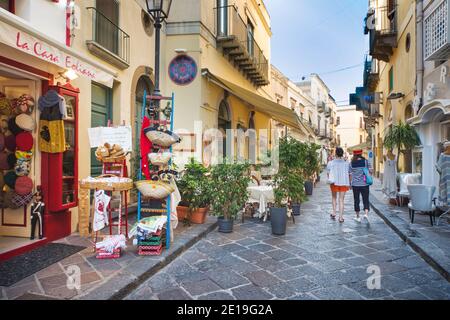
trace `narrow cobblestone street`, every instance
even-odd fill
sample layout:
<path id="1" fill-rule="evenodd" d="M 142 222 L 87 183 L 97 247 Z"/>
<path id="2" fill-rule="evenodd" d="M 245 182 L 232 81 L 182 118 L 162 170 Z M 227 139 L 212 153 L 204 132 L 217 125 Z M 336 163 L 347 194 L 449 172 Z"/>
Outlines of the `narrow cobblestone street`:
<path id="1" fill-rule="evenodd" d="M 353 220 L 351 192 L 346 195 L 346 220 L 344 224 L 329 219 L 331 200 L 327 186 L 322 182 L 308 202 L 302 205 L 302 215 L 296 219 L 295 226 L 290 220 L 286 236 L 276 237 L 271 235 L 270 223 L 256 223 L 251 221 L 235 226 L 234 233 L 227 235 L 214 231 L 127 296 L 126 299 L 183 299 L 217 300 L 294 299 L 298 300 L 321 299 L 417 299 L 421 300 L 450 299 L 450 284 L 402 241 L 380 218 L 373 213 L 368 224 L 364 222 L 360 224 Z M 371 265 L 379 266 L 381 270 L 381 290 L 369 290 L 366 285 L 369 275 L 366 268 Z"/>

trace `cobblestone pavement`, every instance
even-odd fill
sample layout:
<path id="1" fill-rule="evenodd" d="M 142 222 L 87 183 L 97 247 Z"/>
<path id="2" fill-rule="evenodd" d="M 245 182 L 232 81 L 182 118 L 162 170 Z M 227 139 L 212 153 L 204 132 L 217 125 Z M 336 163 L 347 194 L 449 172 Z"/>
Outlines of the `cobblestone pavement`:
<path id="1" fill-rule="evenodd" d="M 127 296 L 126 299 L 154 299 L 245 300 L 288 299 L 292 300 L 327 299 L 344 299 L 348 300 L 373 299 L 408 299 L 421 300 L 450 299 L 450 284 L 413 251 L 375 214 L 371 214 L 369 223 L 358 223 L 352 220 L 352 193 L 347 193 L 346 200 L 347 215 L 344 225 L 330 219 L 331 200 L 328 185 L 320 184 L 307 204 L 302 205 L 302 215 L 296 219 L 295 226 L 290 220 L 286 236 L 276 237 L 271 235 L 270 223 L 263 224 L 251 221 L 235 226 L 234 233 L 226 235 L 214 231 Z M 367 289 L 368 268 L 371 264 L 378 266 L 381 271 L 381 290 L 371 290 Z"/>

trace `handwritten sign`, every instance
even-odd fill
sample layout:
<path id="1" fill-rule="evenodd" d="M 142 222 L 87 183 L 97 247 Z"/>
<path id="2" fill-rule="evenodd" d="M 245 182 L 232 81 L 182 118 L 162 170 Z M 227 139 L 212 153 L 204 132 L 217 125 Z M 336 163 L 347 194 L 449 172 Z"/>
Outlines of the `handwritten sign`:
<path id="1" fill-rule="evenodd" d="M 105 144 L 108 143 L 112 145 L 116 144 L 121 146 L 124 150 L 126 152 L 132 151 L 132 130 L 131 126 L 120 126 L 118 127 L 103 127 L 89 128 L 88 131 L 89 139 L 91 148 L 96 148 Z"/>
<path id="2" fill-rule="evenodd" d="M 41 40 L 11 26 L 1 21 L 0 22 L 0 42 L 43 60 L 54 64 L 66 69 L 73 70 L 79 75 L 103 84 L 111 88 L 113 84 L 113 76 L 96 68 L 90 64 L 72 55 Z"/>

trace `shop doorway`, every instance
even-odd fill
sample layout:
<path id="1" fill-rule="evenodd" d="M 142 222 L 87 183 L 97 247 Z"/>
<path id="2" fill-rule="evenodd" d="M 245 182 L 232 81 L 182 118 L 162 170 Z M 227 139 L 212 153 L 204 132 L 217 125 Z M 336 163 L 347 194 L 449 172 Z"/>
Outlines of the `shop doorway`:
<path id="1" fill-rule="evenodd" d="M 5 253 L 31 244 L 41 240 L 30 240 L 31 228 L 29 209 L 30 211 L 30 205 L 22 206 L 18 208 L 11 205 L 8 194 L 14 190 L 6 183 L 4 177 L 12 170 L 3 170 L 0 170 L 1 179 L 0 188 L 0 255 Z M 6 100 L 13 104 L 13 100 L 18 98 L 25 94 L 31 96 L 37 104 L 38 93 L 41 91 L 41 82 L 39 78 L 25 75 L 15 70 L 10 70 L 5 67 L 0 67 L 0 92 L 3 96 L 2 105 Z M 40 184 L 40 177 L 37 176 L 36 168 L 38 168 L 39 154 L 35 151 L 30 163 L 30 168 L 28 176 L 32 179 L 35 186 Z M 3 140 L 7 137 L 15 137 L 9 129 L 2 126 L 1 133 Z M 3 157 L 13 154 L 13 150 L 9 150 L 4 144 L 1 151 Z M 1 118 L 2 122 L 8 118 L 2 107 Z M 31 115 L 36 123 L 36 107 Z M 36 129 L 32 134 L 35 142 L 37 142 Z"/>
<path id="2" fill-rule="evenodd" d="M 106 87 L 98 84 L 92 83 L 91 90 L 91 127 L 104 127 L 108 126 L 108 122 L 112 122 L 112 89 Z M 97 176 L 101 175 L 102 171 L 102 164 L 96 159 L 95 155 L 95 151 L 93 148 L 91 151 L 91 176 Z"/>

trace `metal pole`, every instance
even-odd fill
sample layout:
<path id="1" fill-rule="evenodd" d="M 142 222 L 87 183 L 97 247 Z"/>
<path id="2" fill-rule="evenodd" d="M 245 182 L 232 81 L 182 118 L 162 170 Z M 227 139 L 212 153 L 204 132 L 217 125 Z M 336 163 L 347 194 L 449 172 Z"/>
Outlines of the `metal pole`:
<path id="1" fill-rule="evenodd" d="M 156 14 L 154 26 L 155 28 L 155 85 L 154 94 L 155 96 L 159 96 L 161 95 L 160 90 L 160 35 L 162 24 L 161 13 L 159 12 Z M 159 103 L 159 100 L 155 102 Z"/>

